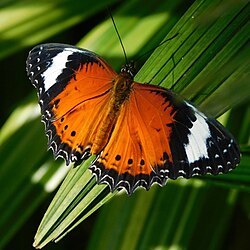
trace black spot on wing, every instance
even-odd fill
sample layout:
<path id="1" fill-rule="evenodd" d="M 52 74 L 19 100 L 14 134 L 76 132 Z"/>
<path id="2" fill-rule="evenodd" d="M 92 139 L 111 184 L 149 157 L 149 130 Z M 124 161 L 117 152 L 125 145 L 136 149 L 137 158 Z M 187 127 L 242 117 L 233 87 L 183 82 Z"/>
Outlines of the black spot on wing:
<path id="1" fill-rule="evenodd" d="M 72 138 L 73 137 L 76 135 L 76 131 L 72 131 L 71 134 Z"/>
<path id="2" fill-rule="evenodd" d="M 121 160 L 121 156 L 120 155 L 116 155 L 115 159 L 116 161 L 120 161 Z"/>
<path id="3" fill-rule="evenodd" d="M 141 158 L 140 164 L 141 166 L 145 165 L 145 161 L 142 159 Z"/>
<path id="4" fill-rule="evenodd" d="M 60 136 L 56 133 L 56 130 L 53 124 L 47 122 L 46 124 L 45 122 L 45 128 L 46 134 L 48 138 L 48 149 L 52 149 L 54 157 L 56 158 L 61 157 L 65 160 L 67 165 L 68 165 L 72 162 L 74 162 L 78 164 L 82 161 L 86 159 L 91 156 L 90 152 L 91 146 L 84 148 L 80 145 L 77 146 L 76 149 L 72 149 L 67 143 L 62 143 Z M 68 124 L 64 127 L 65 131 L 68 127 Z M 74 134 L 75 130 L 71 132 Z"/>
<path id="5" fill-rule="evenodd" d="M 133 160 L 131 159 L 130 160 L 129 158 L 128 163 L 130 166 L 133 162 Z"/>

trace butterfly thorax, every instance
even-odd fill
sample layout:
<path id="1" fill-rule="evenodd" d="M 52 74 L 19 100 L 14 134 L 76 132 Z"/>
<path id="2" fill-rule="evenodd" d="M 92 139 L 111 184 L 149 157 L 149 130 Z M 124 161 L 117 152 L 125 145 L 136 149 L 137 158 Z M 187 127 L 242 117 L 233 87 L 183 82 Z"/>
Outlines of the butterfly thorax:
<path id="1" fill-rule="evenodd" d="M 95 137 L 95 139 L 91 149 L 91 153 L 93 154 L 97 154 L 104 148 L 107 143 L 111 133 L 113 129 L 119 115 L 122 107 L 129 99 L 130 94 L 132 90 L 133 78 L 133 77 L 130 73 L 125 70 L 122 70 L 120 74 L 113 80 L 113 86 L 111 90 L 110 89 L 111 95 L 110 100 L 107 106 L 106 114 L 105 115 L 101 125 Z"/>

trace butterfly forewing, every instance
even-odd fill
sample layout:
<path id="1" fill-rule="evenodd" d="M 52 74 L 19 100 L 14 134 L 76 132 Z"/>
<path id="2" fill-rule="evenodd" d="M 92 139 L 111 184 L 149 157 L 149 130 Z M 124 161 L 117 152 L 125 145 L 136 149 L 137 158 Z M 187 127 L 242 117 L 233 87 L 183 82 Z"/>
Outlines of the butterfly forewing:
<path id="1" fill-rule="evenodd" d="M 90 149 L 103 116 L 110 97 L 110 90 L 112 86 L 112 81 L 117 74 L 115 73 L 105 61 L 92 52 L 67 45 L 57 44 L 43 44 L 35 47 L 30 53 L 27 62 L 27 71 L 31 81 L 37 89 L 42 113 L 42 119 L 46 127 L 46 133 L 49 138 L 49 145 L 53 150 L 55 157 L 62 156 L 68 163 L 80 160 Z"/>

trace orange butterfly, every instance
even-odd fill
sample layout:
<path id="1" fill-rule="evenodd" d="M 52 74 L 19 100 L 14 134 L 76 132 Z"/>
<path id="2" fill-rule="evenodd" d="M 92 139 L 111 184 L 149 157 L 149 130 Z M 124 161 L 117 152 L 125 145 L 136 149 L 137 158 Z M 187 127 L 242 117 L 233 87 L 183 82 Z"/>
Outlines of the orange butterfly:
<path id="1" fill-rule="evenodd" d="M 68 45 L 58 44 L 42 44 L 32 49 L 27 60 L 27 73 L 32 83 L 37 89 L 42 115 L 42 120 L 45 124 L 46 132 L 49 140 L 48 147 L 52 149 L 55 157 L 63 157 L 68 165 L 71 162 L 78 162 L 87 158 L 91 155 L 98 155 L 89 168 L 97 177 L 98 183 L 105 183 L 109 185 L 112 191 L 123 186 L 130 195 L 139 186 L 149 189 L 154 182 L 164 186 L 168 178 L 175 179 L 181 176 L 187 178 L 200 174 L 212 173 L 210 174 L 226 173 L 238 165 L 240 158 L 239 148 L 232 136 L 216 120 L 207 117 L 188 102 L 181 99 L 170 90 L 153 85 L 137 83 L 133 79 L 135 72 L 132 64 L 126 64 L 118 75 L 109 64 L 93 52 Z"/>

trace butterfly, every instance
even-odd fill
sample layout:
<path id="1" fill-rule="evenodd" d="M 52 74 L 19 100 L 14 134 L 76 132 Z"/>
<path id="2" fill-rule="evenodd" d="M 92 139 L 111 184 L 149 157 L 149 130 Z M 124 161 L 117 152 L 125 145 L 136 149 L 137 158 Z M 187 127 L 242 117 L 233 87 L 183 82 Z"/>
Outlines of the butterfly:
<path id="1" fill-rule="evenodd" d="M 139 83 L 134 81 L 135 70 L 133 64 L 125 64 L 118 75 L 107 62 L 94 52 L 68 45 L 62 44 L 49 43 L 36 46 L 29 53 L 26 65 L 29 78 L 37 90 L 40 107 L 48 141 L 48 148 L 52 149 L 55 158 L 63 157 L 67 164 L 80 162 L 93 155 L 97 156 L 88 168 L 96 177 L 98 183 L 108 184 L 111 190 L 123 188 L 131 195 L 137 187 L 143 187 L 148 190 L 155 182 L 161 186 L 165 185 L 167 180 L 182 177 L 188 178 L 197 175 L 226 173 L 236 167 L 240 161 L 240 150 L 232 135 L 216 120 L 205 115 L 189 102 L 182 99 L 175 93 L 168 89 L 153 85 Z"/>

